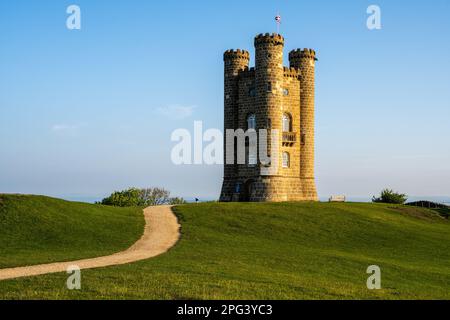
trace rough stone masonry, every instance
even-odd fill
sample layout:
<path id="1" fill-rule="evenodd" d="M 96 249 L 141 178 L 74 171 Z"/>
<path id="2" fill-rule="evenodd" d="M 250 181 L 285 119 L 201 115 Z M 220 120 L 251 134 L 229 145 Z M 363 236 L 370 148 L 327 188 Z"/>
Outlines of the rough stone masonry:
<path id="1" fill-rule="evenodd" d="M 255 67 L 249 68 L 250 54 L 244 50 L 229 50 L 224 53 L 224 129 L 256 129 L 267 129 L 269 138 L 271 130 L 277 129 L 279 133 L 278 155 L 270 154 L 270 141 L 268 151 L 270 157 L 278 156 L 278 165 L 273 172 L 267 173 L 260 161 L 247 157 L 245 164 L 228 164 L 224 160 L 224 180 L 219 201 L 318 201 L 314 175 L 314 97 L 316 52 L 310 49 L 297 49 L 290 52 L 289 57 L 290 67 L 283 67 L 283 57 L 284 39 L 280 34 L 259 34 L 254 41 L 256 51 Z M 226 144 L 236 142 L 224 140 L 224 155 L 226 160 Z"/>

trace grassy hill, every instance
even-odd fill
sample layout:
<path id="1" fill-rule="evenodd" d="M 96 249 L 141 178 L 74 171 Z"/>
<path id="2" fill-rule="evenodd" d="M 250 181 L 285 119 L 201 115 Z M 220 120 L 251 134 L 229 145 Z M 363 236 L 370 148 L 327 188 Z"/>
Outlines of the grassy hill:
<path id="1" fill-rule="evenodd" d="M 426 299 L 450 299 L 450 222 L 430 210 L 411 207 L 377 204 L 347 203 L 232 203 L 226 204 L 209 203 L 178 206 L 176 211 L 182 224 L 182 240 L 166 254 L 153 259 L 122 266 L 82 271 L 82 291 L 68 291 L 64 286 L 67 275 L 58 274 L 0 282 L 0 298 L 12 298 L 115 299 L 120 298 L 147 299 Z M 381 268 L 382 290 L 369 291 L 366 286 L 366 267 L 374 264 Z"/>
<path id="2" fill-rule="evenodd" d="M 144 221 L 142 210 L 137 208 L 116 208 L 65 201 L 42 196 L 8 195 L 0 195 L 0 268 L 70 260 L 109 254 L 122 250 L 128 247 L 140 237 L 143 231 Z"/>

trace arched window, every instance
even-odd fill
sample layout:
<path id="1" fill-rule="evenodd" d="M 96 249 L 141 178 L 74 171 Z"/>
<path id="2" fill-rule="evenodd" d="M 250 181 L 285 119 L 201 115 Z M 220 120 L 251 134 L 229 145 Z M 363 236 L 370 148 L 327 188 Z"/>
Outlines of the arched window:
<path id="1" fill-rule="evenodd" d="M 289 114 L 285 113 L 283 114 L 282 123 L 282 131 L 285 132 L 291 132 L 292 130 L 291 116 Z"/>
<path id="2" fill-rule="evenodd" d="M 256 118 L 255 114 L 250 114 L 249 116 L 248 114 L 247 121 L 247 129 L 255 129 L 256 131 Z"/>
<path id="3" fill-rule="evenodd" d="M 282 164 L 283 168 L 289 168 L 290 166 L 290 156 L 288 152 L 283 152 L 282 157 Z"/>
<path id="4" fill-rule="evenodd" d="M 249 152 L 248 162 L 248 166 L 250 167 L 258 165 L 257 164 L 257 154 Z"/>

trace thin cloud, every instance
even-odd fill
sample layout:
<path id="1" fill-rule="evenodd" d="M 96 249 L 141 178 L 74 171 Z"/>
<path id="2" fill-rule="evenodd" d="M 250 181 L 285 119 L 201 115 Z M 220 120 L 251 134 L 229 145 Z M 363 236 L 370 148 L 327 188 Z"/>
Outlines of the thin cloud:
<path id="1" fill-rule="evenodd" d="M 86 124 L 66 124 L 62 123 L 60 124 L 55 124 L 51 126 L 51 131 L 55 133 L 68 133 L 73 134 L 79 131 L 80 128 Z"/>
<path id="2" fill-rule="evenodd" d="M 77 129 L 77 126 L 75 125 L 60 124 L 56 124 L 51 127 L 51 130 L 56 132 L 61 131 Z"/>
<path id="3" fill-rule="evenodd" d="M 192 106 L 172 105 L 167 105 L 169 106 L 160 107 L 155 110 L 158 114 L 171 119 L 184 119 L 190 117 L 193 113 L 196 106 Z"/>
<path id="4" fill-rule="evenodd" d="M 393 159 L 402 160 L 407 160 L 420 159 L 424 159 L 437 158 L 433 155 L 427 154 L 411 154 L 409 155 L 396 155 L 392 156 Z"/>

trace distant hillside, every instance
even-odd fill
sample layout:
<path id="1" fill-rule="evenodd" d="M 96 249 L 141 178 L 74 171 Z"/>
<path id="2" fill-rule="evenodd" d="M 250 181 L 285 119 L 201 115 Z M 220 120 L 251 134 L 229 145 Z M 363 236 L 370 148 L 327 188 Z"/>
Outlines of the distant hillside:
<path id="1" fill-rule="evenodd" d="M 91 257 L 113 253 L 127 248 L 139 238 L 143 231 L 144 222 L 142 210 L 137 208 L 116 208 L 72 202 L 42 196 L 0 195 L 0 268 L 68 260 Z"/>

